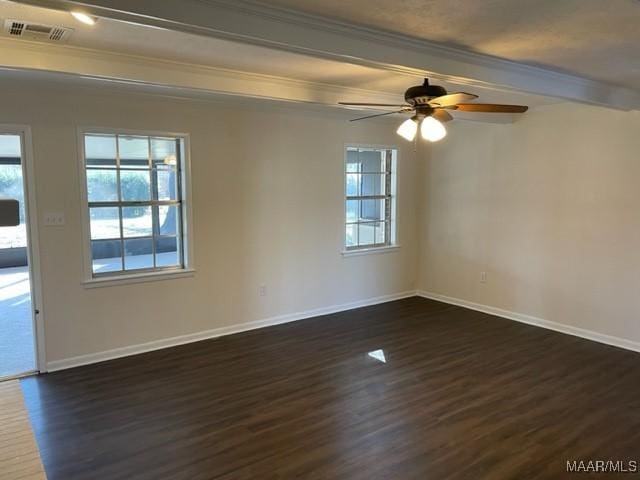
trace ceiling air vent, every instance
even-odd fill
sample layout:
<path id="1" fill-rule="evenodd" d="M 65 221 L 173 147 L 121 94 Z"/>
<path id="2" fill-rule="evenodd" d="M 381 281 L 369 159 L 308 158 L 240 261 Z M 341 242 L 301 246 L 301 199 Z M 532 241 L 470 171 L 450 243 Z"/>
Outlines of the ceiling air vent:
<path id="1" fill-rule="evenodd" d="M 58 27 L 54 27 L 51 31 L 49 35 L 49 39 L 54 41 L 58 41 L 62 40 L 67 30 Z"/>
<path id="2" fill-rule="evenodd" d="M 19 37 L 30 40 L 37 40 L 54 42 L 59 43 L 66 42 L 72 34 L 73 30 L 65 27 L 53 26 L 15 20 L 5 20 L 4 28 L 4 32 L 10 36 Z"/>
<path id="3" fill-rule="evenodd" d="M 24 23 L 15 22 L 11 22 L 9 28 L 9 33 L 12 35 L 22 35 L 22 34 L 24 27 Z"/>

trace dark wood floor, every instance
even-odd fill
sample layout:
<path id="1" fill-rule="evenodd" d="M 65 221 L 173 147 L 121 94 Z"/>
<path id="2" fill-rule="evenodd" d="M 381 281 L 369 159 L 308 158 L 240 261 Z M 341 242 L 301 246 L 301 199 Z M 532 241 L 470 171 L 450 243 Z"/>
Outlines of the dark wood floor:
<path id="1" fill-rule="evenodd" d="M 591 459 L 640 460 L 640 355 L 611 347 L 416 297 L 70 370 L 24 380 L 22 384 L 49 480 L 236 479 L 516 479 L 564 478 L 567 460 Z M 382 348 L 387 363 L 371 358 L 367 353 Z"/>

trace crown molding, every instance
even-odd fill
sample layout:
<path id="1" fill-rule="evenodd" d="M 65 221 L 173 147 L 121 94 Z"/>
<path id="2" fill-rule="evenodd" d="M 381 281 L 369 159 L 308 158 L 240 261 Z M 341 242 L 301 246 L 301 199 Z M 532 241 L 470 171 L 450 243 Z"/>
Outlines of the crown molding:
<path id="1" fill-rule="evenodd" d="M 413 75 L 425 75 L 448 82 L 534 94 L 625 110 L 640 109 L 640 92 L 577 76 L 449 47 L 423 40 L 382 30 L 342 22 L 248 0 L 137 0 L 133 3 L 129 0 L 18 0 L 22 3 L 67 10 L 80 7 L 95 15 L 189 33 L 233 40 L 307 55 L 363 65 Z"/>
<path id="2" fill-rule="evenodd" d="M 76 89 L 90 90 L 99 85 L 101 89 L 122 94 L 146 95 L 183 100 L 194 100 L 228 105 L 232 96 L 234 107 L 255 105 L 256 101 L 270 108 L 295 105 L 310 110 L 331 110 L 344 113 L 345 118 L 361 115 L 360 111 L 371 113 L 371 109 L 355 108 L 347 109 L 337 104 L 341 100 L 389 103 L 401 102 L 397 95 L 377 91 L 312 82 L 235 70 L 197 65 L 178 62 L 82 48 L 47 44 L 0 37 L 0 72 L 17 72 L 13 79 L 30 79 L 43 81 L 49 86 L 62 85 Z M 516 119 L 511 115 L 476 115 L 470 119 L 461 114 L 456 116 L 459 121 L 479 121 L 485 123 L 512 123 Z M 396 122 L 399 118 L 394 116 L 374 120 Z M 7 81 L 11 81 L 11 76 L 3 75 Z M 81 80 L 73 84 L 70 79 Z"/>
<path id="3" fill-rule="evenodd" d="M 398 95 L 363 89 L 326 84 L 221 68 L 198 65 L 132 55 L 74 47 L 54 45 L 0 37 L 0 68 L 36 72 L 49 72 L 75 75 L 83 78 L 146 86 L 151 90 L 155 87 L 159 90 L 165 88 L 182 89 L 191 93 L 231 95 L 259 99 L 339 107 L 337 102 L 347 98 L 351 101 L 367 101 L 385 103 L 396 103 L 402 101 Z"/>

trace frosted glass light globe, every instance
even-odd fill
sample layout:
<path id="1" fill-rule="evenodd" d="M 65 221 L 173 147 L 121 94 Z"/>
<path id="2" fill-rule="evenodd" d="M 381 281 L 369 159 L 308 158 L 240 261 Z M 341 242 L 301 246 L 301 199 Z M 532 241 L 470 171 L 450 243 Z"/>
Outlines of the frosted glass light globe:
<path id="1" fill-rule="evenodd" d="M 415 119 L 411 118 L 412 119 L 408 119 L 399 126 L 397 130 L 397 134 L 409 141 L 411 141 L 415 138 L 417 131 L 418 127 L 418 123 Z"/>
<path id="2" fill-rule="evenodd" d="M 446 136 L 446 130 L 444 126 L 441 122 L 436 119 L 432 117 L 427 117 L 422 121 L 421 128 L 421 134 L 422 138 L 431 142 L 435 142 L 440 140 Z"/>

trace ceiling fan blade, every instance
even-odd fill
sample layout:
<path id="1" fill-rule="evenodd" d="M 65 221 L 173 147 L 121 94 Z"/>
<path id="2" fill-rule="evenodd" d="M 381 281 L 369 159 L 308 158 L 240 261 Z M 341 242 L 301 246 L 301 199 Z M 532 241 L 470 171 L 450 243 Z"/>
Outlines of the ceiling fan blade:
<path id="1" fill-rule="evenodd" d="M 460 103 L 462 104 L 458 104 L 454 107 L 456 111 L 471 112 L 478 112 L 501 113 L 523 113 L 528 110 L 528 106 L 514 105 L 488 104 L 478 104 L 474 103 L 470 104 Z"/>
<path id="2" fill-rule="evenodd" d="M 431 116 L 441 122 L 447 122 L 453 120 L 453 118 L 446 110 L 438 108 L 434 110 L 434 112 Z"/>
<path id="3" fill-rule="evenodd" d="M 396 104 L 371 103 L 366 103 L 348 102 L 338 102 L 338 104 L 348 106 L 360 106 L 383 107 L 392 107 L 397 108 L 410 107 L 410 105 L 404 104 L 400 105 Z"/>
<path id="4" fill-rule="evenodd" d="M 351 122 L 366 119 L 383 116 L 399 113 L 405 113 L 401 110 L 399 111 L 395 111 L 378 114 L 370 115 L 353 119 L 350 120 Z"/>
<path id="5" fill-rule="evenodd" d="M 471 101 L 479 97 L 476 95 L 463 92 L 456 92 L 431 99 L 428 103 L 434 107 L 445 107 L 454 105 L 463 102 Z"/>

